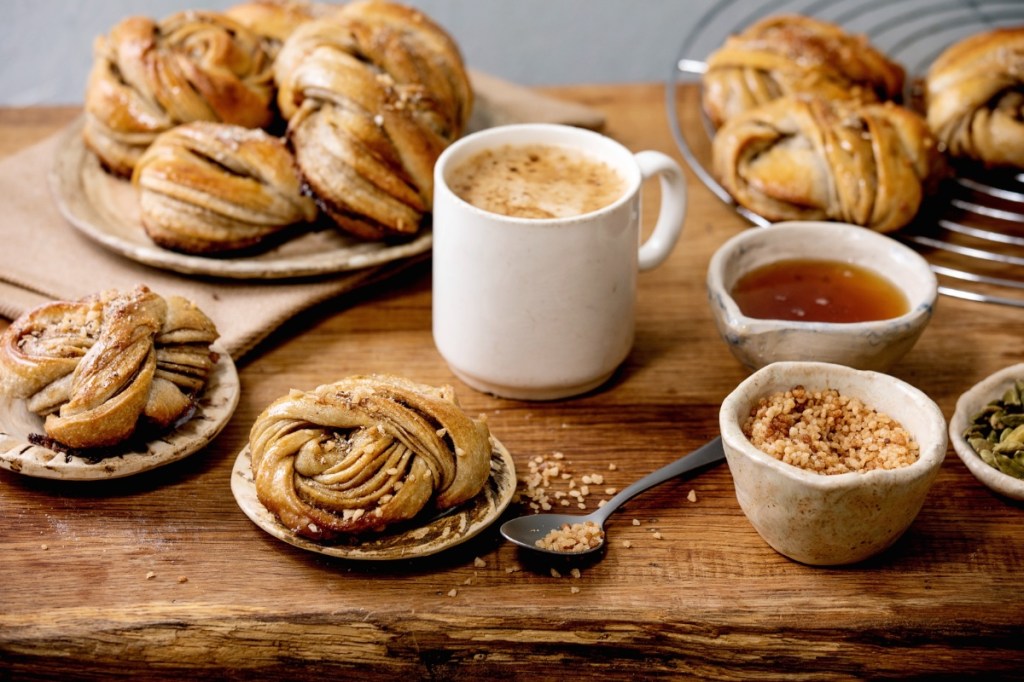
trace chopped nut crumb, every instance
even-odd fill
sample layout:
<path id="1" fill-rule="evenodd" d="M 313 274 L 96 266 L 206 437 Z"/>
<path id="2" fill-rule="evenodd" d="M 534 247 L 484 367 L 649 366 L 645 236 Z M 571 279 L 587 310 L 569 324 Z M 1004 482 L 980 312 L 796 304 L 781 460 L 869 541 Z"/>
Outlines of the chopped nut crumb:
<path id="1" fill-rule="evenodd" d="M 639 519 L 635 518 L 633 519 L 632 520 L 632 525 L 635 526 L 639 526 L 641 525 L 641 521 Z"/>
<path id="2" fill-rule="evenodd" d="M 570 593 L 573 594 L 577 594 L 580 592 L 580 588 L 577 586 L 574 586 L 570 587 Z"/>
<path id="3" fill-rule="evenodd" d="M 188 582 L 188 580 L 187 576 L 181 575 L 183 576 L 178 576 L 177 581 L 179 584 L 183 584 Z"/>
<path id="4" fill-rule="evenodd" d="M 534 455 L 528 461 L 528 472 L 520 478 L 515 500 L 534 512 L 550 511 L 557 507 L 568 507 L 573 506 L 584 511 L 593 506 L 599 507 L 605 505 L 605 500 L 598 500 L 595 505 L 588 502 L 594 492 L 590 486 L 604 484 L 605 479 L 604 475 L 592 472 L 578 475 L 570 467 L 571 463 L 563 453 L 557 451 L 547 455 Z M 608 488 L 604 491 L 610 495 L 617 492 L 615 488 Z M 612 465 L 609 470 L 617 468 Z"/>
<path id="5" fill-rule="evenodd" d="M 535 543 L 538 548 L 564 552 L 583 552 L 600 546 L 604 538 L 603 530 L 594 522 L 588 521 L 584 523 L 564 524 L 559 528 L 551 531 L 546 536 Z"/>
<path id="6" fill-rule="evenodd" d="M 40 547 L 43 550 L 48 550 L 48 545 L 44 543 L 45 544 L 41 544 Z"/>
<path id="7" fill-rule="evenodd" d="M 145 577 L 146 577 L 147 580 L 150 580 L 156 577 L 156 573 L 152 571 L 148 571 Z"/>
<path id="8" fill-rule="evenodd" d="M 688 494 L 687 496 L 687 500 L 692 503 L 697 501 L 697 496 L 695 490 L 691 489 Z"/>
<path id="9" fill-rule="evenodd" d="M 556 569 L 552 567 L 551 569 L 550 567 L 550 575 L 555 578 L 559 578 L 562 577 L 559 571 Z"/>
<path id="10" fill-rule="evenodd" d="M 910 465 L 919 458 L 919 445 L 899 422 L 868 406 L 858 399 L 843 395 L 834 389 L 811 390 L 800 385 L 762 397 L 752 409 L 743 426 L 743 431 L 753 446 L 783 462 L 823 475 L 897 468 Z"/>
<path id="11" fill-rule="evenodd" d="M 652 534 L 654 538 L 659 540 L 663 538 L 662 534 L 660 532 L 656 531 Z"/>
<path id="12" fill-rule="evenodd" d="M 474 560 L 474 566 L 478 568 L 483 568 L 487 566 L 486 561 L 479 557 L 475 557 Z"/>
<path id="13" fill-rule="evenodd" d="M 571 569 L 570 573 L 573 578 L 579 579 L 581 576 L 581 572 L 579 568 L 575 567 Z"/>
<path id="14" fill-rule="evenodd" d="M 453 598 L 457 596 L 458 592 L 458 590 L 454 588 L 452 588 L 446 595 Z"/>
<path id="15" fill-rule="evenodd" d="M 627 549 L 632 547 L 632 543 L 628 540 L 624 540 L 622 544 Z"/>

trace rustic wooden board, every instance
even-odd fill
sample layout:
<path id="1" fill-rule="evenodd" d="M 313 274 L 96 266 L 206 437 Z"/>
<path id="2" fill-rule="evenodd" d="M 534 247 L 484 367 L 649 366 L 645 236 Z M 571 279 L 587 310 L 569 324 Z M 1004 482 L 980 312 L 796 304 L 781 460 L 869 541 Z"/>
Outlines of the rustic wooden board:
<path id="1" fill-rule="evenodd" d="M 715 436 L 719 402 L 747 374 L 717 337 L 704 294 L 704 269 L 712 251 L 746 225 L 691 177 L 689 214 L 680 244 L 665 266 L 641 276 L 635 349 L 609 387 L 574 400 L 534 404 L 490 398 L 458 384 L 434 349 L 430 329 L 430 269 L 423 264 L 342 306 L 326 304 L 272 335 L 240 369 L 243 396 L 233 419 L 203 455 L 137 477 L 76 487 L 0 472 L 0 579 L 0 669 L 12 677 L 100 677 L 114 669 L 159 678 L 342 676 L 471 679 L 690 676 L 732 679 L 839 679 L 980 672 L 1009 679 L 1024 669 L 1024 612 L 1018 594 L 1024 578 L 1024 506 L 995 496 L 954 456 L 948 456 L 918 519 L 894 548 L 862 565 L 839 569 L 810 568 L 780 557 L 762 541 L 739 510 L 725 465 L 650 490 L 611 519 L 608 552 L 571 575 L 570 566 L 530 560 L 498 537 L 496 526 L 457 547 L 421 560 L 368 564 L 325 557 L 284 544 L 256 527 L 238 508 L 229 489 L 230 472 L 254 418 L 265 405 L 292 387 L 306 389 L 351 373 L 392 372 L 428 383 L 452 383 L 469 412 L 483 413 L 524 474 L 534 458 L 562 451 L 576 474 L 601 473 L 605 482 L 586 499 L 592 509 L 608 487 L 620 487 Z M 943 298 L 918 345 L 890 372 L 923 390 L 951 417 L 957 396 L 984 376 L 1020 360 L 1022 311 Z M 674 154 L 661 84 L 562 88 L 549 91 L 606 112 L 606 132 L 635 150 L 651 148 Z M 0 111 L 0 151 L 10 152 L 64 125 L 76 112 L 69 110 Z M 656 209 L 657 187 L 644 200 L 648 224 Z"/>

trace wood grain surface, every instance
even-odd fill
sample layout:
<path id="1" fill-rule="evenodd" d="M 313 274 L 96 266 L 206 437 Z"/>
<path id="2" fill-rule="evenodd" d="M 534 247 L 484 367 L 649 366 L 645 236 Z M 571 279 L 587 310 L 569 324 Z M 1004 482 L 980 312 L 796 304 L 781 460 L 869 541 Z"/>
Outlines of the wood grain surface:
<path id="1" fill-rule="evenodd" d="M 605 556 L 578 566 L 533 560 L 500 540 L 496 527 L 449 551 L 413 562 L 344 562 L 289 546 L 259 529 L 239 510 L 230 492 L 230 471 L 257 413 L 291 388 L 308 389 L 351 373 L 390 372 L 428 383 L 452 383 L 468 411 L 484 413 L 524 475 L 532 459 L 562 452 L 577 476 L 598 472 L 604 477 L 586 499 L 592 509 L 608 487 L 621 487 L 715 436 L 719 403 L 746 374 L 717 336 L 705 299 L 704 270 L 714 248 L 747 225 L 690 176 L 689 214 L 681 241 L 666 265 L 641 276 L 635 349 L 610 385 L 585 397 L 548 403 L 509 402 L 474 392 L 454 379 L 431 343 L 430 266 L 422 265 L 343 304 L 322 305 L 277 331 L 239 368 L 243 393 L 234 419 L 207 450 L 166 468 L 118 481 L 64 485 L 0 471 L 0 679 L 106 678 L 116 671 L 156 679 L 355 677 L 366 679 L 533 679 L 682 677 L 797 680 L 947 676 L 983 672 L 990 677 L 1014 678 L 1023 670 L 1024 507 L 995 496 L 950 452 L 919 517 L 905 536 L 886 553 L 861 565 L 837 569 L 809 568 L 774 553 L 748 524 L 736 501 L 726 465 L 666 484 L 633 500 L 611 519 Z M 1021 310 L 941 298 L 932 323 L 910 354 L 890 371 L 930 395 L 949 418 L 958 394 L 1001 367 L 1021 361 Z M 663 85 L 557 87 L 546 91 L 606 112 L 605 132 L 631 148 L 677 153 L 667 126 Z M 10 153 L 54 132 L 79 113 L 74 109 L 0 110 L 0 153 Z M 651 186 L 645 198 L 647 225 L 653 221 L 658 189 Z"/>

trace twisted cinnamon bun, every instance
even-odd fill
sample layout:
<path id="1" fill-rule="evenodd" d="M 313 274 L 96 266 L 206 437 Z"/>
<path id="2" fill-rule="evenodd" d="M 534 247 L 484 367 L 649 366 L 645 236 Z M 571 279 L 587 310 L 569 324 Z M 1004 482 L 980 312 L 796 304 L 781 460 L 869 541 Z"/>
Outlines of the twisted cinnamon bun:
<path id="1" fill-rule="evenodd" d="M 829 219 L 857 224 L 883 232 L 896 230 L 909 222 L 917 213 L 924 197 L 941 173 L 942 161 L 936 143 L 922 117 L 893 103 L 869 104 L 802 97 L 781 98 L 731 118 L 717 133 L 712 144 L 712 171 L 739 204 L 772 221 Z"/>
<path id="2" fill-rule="evenodd" d="M 216 361 L 209 347 L 218 336 L 214 323 L 192 303 L 178 296 L 162 297 L 141 286 L 130 292 L 105 291 L 74 302 L 52 302 L 27 312 L 14 321 L 0 337 L 0 366 L 5 391 L 24 400 L 31 411 L 44 417 L 45 435 L 70 448 L 84 449 L 116 445 L 128 439 L 142 425 L 165 429 L 189 414 Z"/>
<path id="3" fill-rule="evenodd" d="M 265 39 L 272 53 L 276 53 L 283 41 L 302 24 L 313 19 L 329 15 L 338 9 L 338 5 L 300 0 L 247 0 L 224 10 L 226 15 L 248 28 Z"/>
<path id="4" fill-rule="evenodd" d="M 903 69 L 869 44 L 865 37 L 848 33 L 840 27 L 825 21 L 800 15 L 782 15 L 765 18 L 738 34 L 728 38 L 722 47 L 709 56 L 703 80 L 703 107 L 716 128 L 735 115 L 780 97 L 801 94 L 815 95 L 828 99 L 858 99 L 866 102 L 890 100 L 900 96 L 905 76 Z"/>
<path id="5" fill-rule="evenodd" d="M 445 510 L 473 498 L 481 491 L 489 475 L 491 446 L 488 428 L 483 421 L 470 418 L 462 411 L 450 387 L 433 388 L 392 375 L 354 376 L 307 392 L 293 391 L 273 403 L 254 421 L 249 442 L 256 491 L 260 502 L 294 533 L 316 540 L 329 540 L 341 536 L 381 530 L 389 525 L 412 519 L 424 509 Z"/>
<path id="6" fill-rule="evenodd" d="M 951 156 L 976 159 L 990 166 L 1024 167 L 1024 27 L 998 29 L 973 36 L 948 48 L 933 63 L 926 76 L 926 102 L 928 123 Z"/>
<path id="7" fill-rule="evenodd" d="M 417 10 L 387 2 L 362 1 L 348 4 L 329 17 L 303 23 L 287 38 L 278 55 L 274 69 L 280 111 L 288 121 L 288 137 L 305 180 L 319 200 L 321 207 L 343 230 L 367 239 L 414 234 L 431 207 L 434 163 L 442 150 L 461 135 L 470 115 L 473 94 L 456 44 L 439 26 Z"/>
<path id="8" fill-rule="evenodd" d="M 86 89 L 84 141 L 110 171 L 123 176 L 129 176 L 138 158 L 156 136 L 181 123 L 200 120 L 230 123 L 248 127 L 264 127 L 274 118 L 272 61 L 259 36 L 222 14 L 187 10 L 157 22 L 145 17 L 130 17 L 117 24 L 108 35 L 97 38 L 94 47 L 94 61 Z"/>
<path id="9" fill-rule="evenodd" d="M 316 217 L 316 203 L 302 192 L 301 180 L 292 155 L 283 142 L 260 129 L 249 129 L 222 123 L 195 122 L 178 126 L 159 136 L 140 158 L 134 169 L 133 182 L 139 189 L 142 225 L 153 241 L 163 247 L 187 253 L 210 254 L 250 247 L 291 225 L 312 220 Z"/>

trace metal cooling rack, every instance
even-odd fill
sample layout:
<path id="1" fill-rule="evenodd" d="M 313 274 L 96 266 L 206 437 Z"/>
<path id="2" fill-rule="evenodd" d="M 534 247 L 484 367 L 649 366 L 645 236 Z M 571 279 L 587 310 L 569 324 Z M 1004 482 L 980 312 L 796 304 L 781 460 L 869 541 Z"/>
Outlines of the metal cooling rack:
<path id="1" fill-rule="evenodd" d="M 1024 25 L 1024 2 L 1013 0 L 776 0 L 755 3 L 747 0 L 720 0 L 700 17 L 683 41 L 665 91 L 671 129 L 681 153 L 699 179 L 718 197 L 755 225 L 766 226 L 768 220 L 738 205 L 710 173 L 710 139 L 714 132 L 700 106 L 700 96 L 695 88 L 684 89 L 679 86 L 699 81 L 706 58 L 730 35 L 769 15 L 788 13 L 814 16 L 840 25 L 852 33 L 866 34 L 873 45 L 906 68 L 909 89 L 920 83 L 930 64 L 946 47 L 969 36 L 1001 26 Z M 928 260 L 939 280 L 941 294 L 981 302 L 1024 307 L 1024 173 L 986 170 L 964 166 L 926 204 L 914 223 L 890 235 L 911 246 Z M 683 107 L 701 110 L 702 128 L 683 130 L 679 114 Z M 908 89 L 906 101 L 912 101 L 918 93 Z"/>

